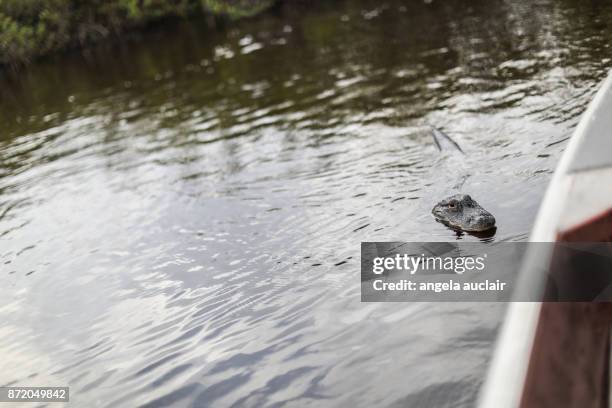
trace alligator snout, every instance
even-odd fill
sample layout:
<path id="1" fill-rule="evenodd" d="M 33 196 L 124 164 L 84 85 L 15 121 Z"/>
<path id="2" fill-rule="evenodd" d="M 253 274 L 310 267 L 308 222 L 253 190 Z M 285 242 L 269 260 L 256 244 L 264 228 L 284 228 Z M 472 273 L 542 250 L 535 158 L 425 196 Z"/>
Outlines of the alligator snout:
<path id="1" fill-rule="evenodd" d="M 441 201 L 432 209 L 432 213 L 437 220 L 452 228 L 468 232 L 475 232 L 486 231 L 493 228 L 496 222 L 494 216 L 482 207 L 468 195 L 462 194 L 457 194 Z"/>

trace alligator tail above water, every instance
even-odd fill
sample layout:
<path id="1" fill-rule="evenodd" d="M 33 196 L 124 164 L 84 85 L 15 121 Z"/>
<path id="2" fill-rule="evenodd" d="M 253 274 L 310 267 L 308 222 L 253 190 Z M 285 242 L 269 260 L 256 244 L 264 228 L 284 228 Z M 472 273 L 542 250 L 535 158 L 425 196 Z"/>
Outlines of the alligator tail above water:
<path id="1" fill-rule="evenodd" d="M 493 215 L 486 210 L 467 194 L 455 194 L 437 203 L 431 211 L 436 220 L 454 229 L 469 232 L 477 232 L 488 231 L 495 227 L 496 220 Z M 465 154 L 458 144 L 447 135 L 436 128 L 432 127 L 432 135 L 437 148 L 441 151 L 450 149 Z M 462 186 L 462 181 L 458 188 Z"/>
<path id="2" fill-rule="evenodd" d="M 459 152 L 465 154 L 459 145 L 459 144 L 452 139 L 447 135 L 433 126 L 429 126 L 431 127 L 432 134 L 436 147 L 441 151 L 455 150 Z"/>

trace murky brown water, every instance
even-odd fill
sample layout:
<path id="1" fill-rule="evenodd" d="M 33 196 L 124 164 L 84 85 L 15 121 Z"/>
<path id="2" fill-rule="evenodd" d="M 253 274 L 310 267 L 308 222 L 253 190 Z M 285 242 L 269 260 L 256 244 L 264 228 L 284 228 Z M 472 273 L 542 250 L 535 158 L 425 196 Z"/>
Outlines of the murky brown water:
<path id="1" fill-rule="evenodd" d="M 20 76 L 0 79 L 0 385 L 69 385 L 74 406 L 384 406 L 472 406 L 505 306 L 496 304 L 361 304 L 359 293 L 359 250 L 361 240 L 455 240 L 455 234 L 430 218 L 430 207 L 447 193 L 461 171 L 469 173 L 464 189 L 497 217 L 498 231 L 487 241 L 525 240 L 549 178 L 579 117 L 611 64 L 612 10 L 611 2 L 543 1 L 533 4 L 497 1 L 404 2 L 390 1 L 320 2 L 286 6 L 264 16 L 213 29 L 192 25 L 170 27 L 129 45 L 57 57 L 33 66 Z M 459 166 L 434 150 L 425 124 L 435 124 L 454 136 L 468 154 Z"/>

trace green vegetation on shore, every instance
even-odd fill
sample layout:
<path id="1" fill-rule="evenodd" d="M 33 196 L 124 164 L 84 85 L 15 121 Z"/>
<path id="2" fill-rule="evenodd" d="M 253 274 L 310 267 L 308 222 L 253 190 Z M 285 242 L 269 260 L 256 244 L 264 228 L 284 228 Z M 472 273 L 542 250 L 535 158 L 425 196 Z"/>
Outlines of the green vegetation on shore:
<path id="1" fill-rule="evenodd" d="M 0 65 L 19 65 L 51 52 L 72 47 L 84 46 L 144 25 L 163 18 L 186 16 L 200 12 L 237 18 L 251 16 L 263 10 L 272 4 L 275 0 L 107 0 L 103 1 L 89 0 L 0 0 Z"/>

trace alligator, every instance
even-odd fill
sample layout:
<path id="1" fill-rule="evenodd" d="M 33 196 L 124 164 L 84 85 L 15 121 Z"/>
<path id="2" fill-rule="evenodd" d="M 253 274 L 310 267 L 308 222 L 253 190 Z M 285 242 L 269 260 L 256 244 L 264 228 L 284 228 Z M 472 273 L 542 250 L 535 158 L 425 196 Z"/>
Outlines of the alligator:
<path id="1" fill-rule="evenodd" d="M 456 194 L 441 201 L 432 208 L 432 213 L 436 220 L 454 229 L 469 232 L 478 232 L 490 230 L 495 227 L 495 220 L 494 216 L 479 205 L 476 201 L 466 194 Z"/>
<path id="2" fill-rule="evenodd" d="M 439 202 L 433 207 L 432 212 L 436 220 L 455 230 L 470 232 L 481 232 L 490 230 L 495 227 L 495 219 L 493 215 L 486 210 L 467 194 L 455 194 Z M 462 150 L 457 143 L 441 131 L 432 126 L 432 134 L 437 148 L 441 151 L 449 148 L 463 154 Z M 460 189 L 467 177 L 467 174 L 460 183 L 453 188 Z"/>

